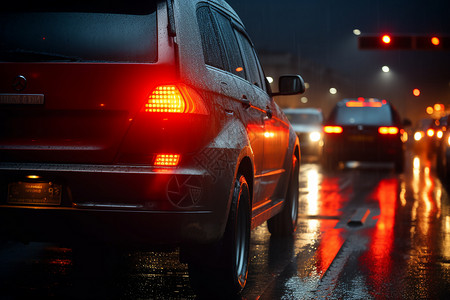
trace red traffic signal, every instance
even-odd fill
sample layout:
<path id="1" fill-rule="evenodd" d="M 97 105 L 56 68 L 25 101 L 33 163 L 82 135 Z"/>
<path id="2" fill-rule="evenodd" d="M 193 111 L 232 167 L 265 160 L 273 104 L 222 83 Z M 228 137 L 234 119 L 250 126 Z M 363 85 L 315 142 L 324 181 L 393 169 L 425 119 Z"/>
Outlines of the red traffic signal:
<path id="1" fill-rule="evenodd" d="M 362 50 L 374 50 L 378 49 L 393 50 L 450 50 L 450 36 L 425 36 L 403 35 L 393 35 L 386 34 L 382 35 L 358 36 L 358 48 Z"/>

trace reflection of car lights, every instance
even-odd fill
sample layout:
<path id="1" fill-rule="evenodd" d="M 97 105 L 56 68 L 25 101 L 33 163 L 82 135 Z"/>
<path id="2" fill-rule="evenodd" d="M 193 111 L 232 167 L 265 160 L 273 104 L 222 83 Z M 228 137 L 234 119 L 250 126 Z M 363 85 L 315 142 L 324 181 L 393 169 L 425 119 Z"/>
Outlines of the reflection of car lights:
<path id="1" fill-rule="evenodd" d="M 414 140 L 416 141 L 420 141 L 422 138 L 423 137 L 422 132 L 415 132 L 414 136 Z"/>
<path id="2" fill-rule="evenodd" d="M 312 142 L 316 142 L 320 140 L 321 136 L 322 135 L 318 132 L 311 132 L 309 136 L 309 137 Z"/>
<path id="3" fill-rule="evenodd" d="M 443 137 L 443 133 L 440 129 L 436 134 L 437 138 L 440 139 Z"/>

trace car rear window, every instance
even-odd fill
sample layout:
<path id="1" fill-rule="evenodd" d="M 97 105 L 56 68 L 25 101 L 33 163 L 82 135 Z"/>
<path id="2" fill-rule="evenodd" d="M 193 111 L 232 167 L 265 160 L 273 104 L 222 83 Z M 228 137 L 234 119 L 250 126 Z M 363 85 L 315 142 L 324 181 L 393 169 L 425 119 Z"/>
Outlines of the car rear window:
<path id="1" fill-rule="evenodd" d="M 122 62 L 155 62 L 157 58 L 157 38 L 156 3 L 149 1 L 128 4 L 124 1 L 35 1 L 35 5 L 24 2 L 18 2 L 17 8 L 10 4 L 7 8 L 2 8 L 0 14 L 0 60 L 16 62 L 69 61 Z"/>
<path id="2" fill-rule="evenodd" d="M 355 124 L 366 125 L 391 125 L 393 122 L 392 113 L 389 105 L 385 104 L 380 107 L 350 107 L 342 106 L 338 107 L 331 116 L 330 119 L 335 121 L 333 123 L 344 125 L 351 125 Z"/>

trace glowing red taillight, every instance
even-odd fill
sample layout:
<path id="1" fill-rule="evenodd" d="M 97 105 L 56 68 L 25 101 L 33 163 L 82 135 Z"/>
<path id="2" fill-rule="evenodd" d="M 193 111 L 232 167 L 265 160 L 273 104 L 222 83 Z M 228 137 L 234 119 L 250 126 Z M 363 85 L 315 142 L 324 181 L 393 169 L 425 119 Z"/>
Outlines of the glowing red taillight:
<path id="1" fill-rule="evenodd" d="M 152 113 L 185 113 L 204 114 L 208 114 L 207 110 L 201 97 L 195 90 L 183 84 L 179 84 L 175 85 L 165 85 L 157 86 L 150 94 L 144 108 L 145 112 Z"/>
<path id="2" fill-rule="evenodd" d="M 179 163 L 180 159 L 180 155 L 178 154 L 159 154 L 155 156 L 154 165 L 157 166 L 162 166 L 169 167 L 177 166 Z"/>
<path id="3" fill-rule="evenodd" d="M 340 126 L 324 126 L 324 129 L 323 129 L 325 133 L 339 134 L 343 132 L 343 128 Z"/>
<path id="4" fill-rule="evenodd" d="M 381 134 L 385 134 L 383 135 L 387 134 L 394 135 L 398 133 L 399 131 L 400 130 L 396 127 L 380 127 L 379 126 L 378 131 Z"/>

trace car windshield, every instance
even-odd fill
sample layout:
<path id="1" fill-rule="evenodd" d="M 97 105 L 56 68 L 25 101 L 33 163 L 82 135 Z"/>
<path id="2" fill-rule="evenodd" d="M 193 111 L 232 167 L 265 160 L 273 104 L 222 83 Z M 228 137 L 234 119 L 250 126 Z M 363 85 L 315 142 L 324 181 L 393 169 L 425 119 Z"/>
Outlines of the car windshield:
<path id="1" fill-rule="evenodd" d="M 392 114 L 390 109 L 388 105 L 384 105 L 380 107 L 354 107 L 350 108 L 346 107 L 342 107 L 335 110 L 331 117 L 331 119 L 335 121 L 336 124 L 347 125 L 352 125 L 356 124 L 365 125 L 388 125 L 392 124 Z"/>
<path id="2" fill-rule="evenodd" d="M 132 7 L 124 2 L 112 1 L 108 2 L 102 1 L 92 4 L 88 2 L 70 1 L 61 3 L 53 1 L 39 1 L 37 6 L 20 3 L 20 7 L 9 6 L 0 11 L 0 60 L 18 62 L 66 61 L 125 62 L 156 62 L 157 56 L 156 4 L 149 1 L 139 6 L 134 3 Z"/>
<path id="3" fill-rule="evenodd" d="M 316 125 L 320 125 L 321 124 L 321 120 L 320 116 L 316 114 L 302 113 L 286 113 L 286 115 L 290 122 L 294 124 Z"/>

